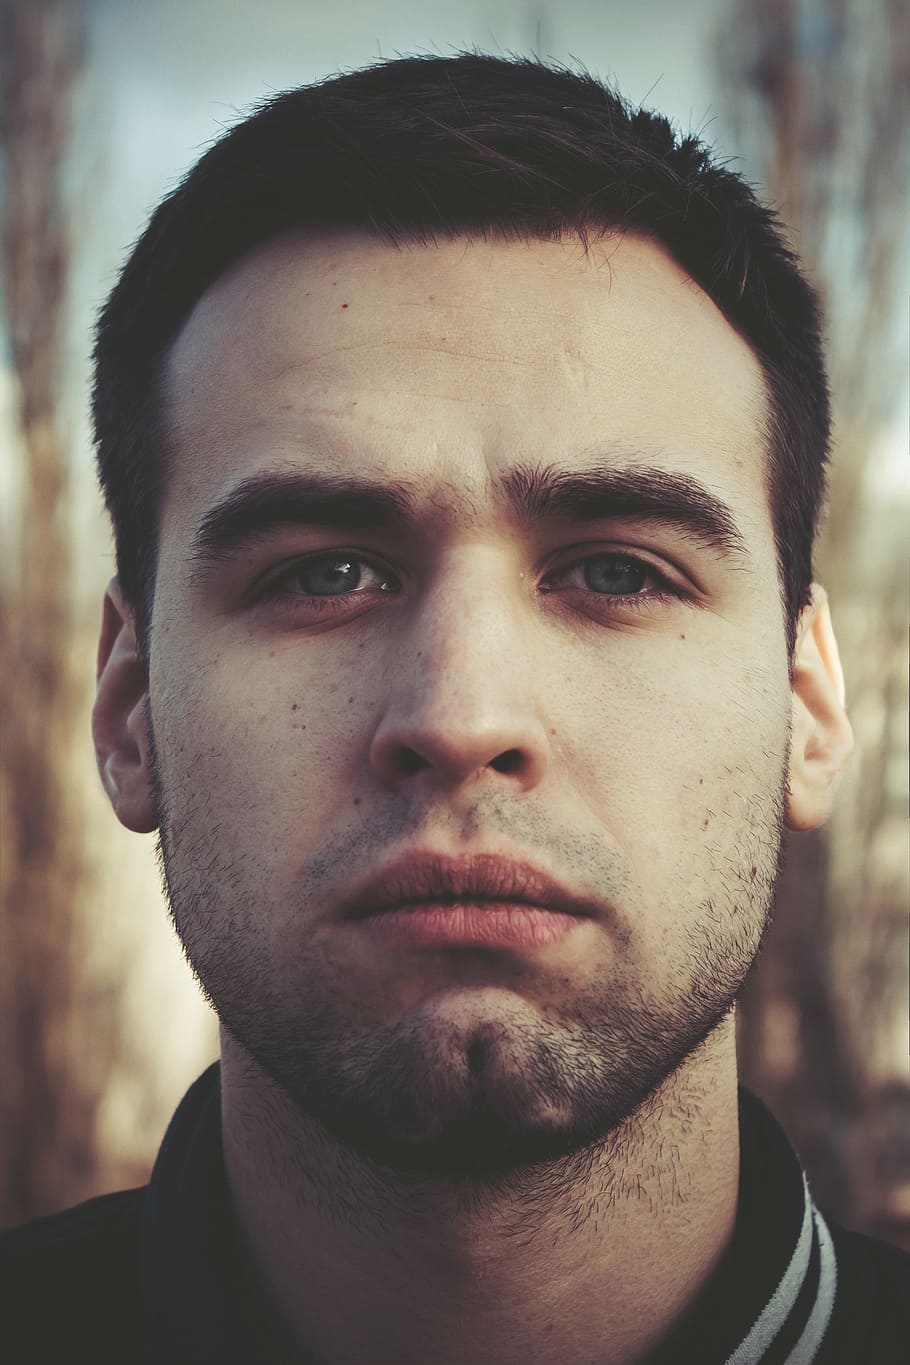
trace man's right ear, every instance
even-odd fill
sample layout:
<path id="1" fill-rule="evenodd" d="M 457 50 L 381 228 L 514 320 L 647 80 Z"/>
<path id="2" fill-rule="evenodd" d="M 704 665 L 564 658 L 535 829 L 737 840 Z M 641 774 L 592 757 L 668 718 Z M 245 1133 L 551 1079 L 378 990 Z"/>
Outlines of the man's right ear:
<path id="1" fill-rule="evenodd" d="M 158 822 L 151 778 L 152 749 L 146 718 L 147 677 L 137 647 L 133 610 L 125 600 L 118 578 L 113 578 L 105 592 L 97 665 L 97 688 L 92 714 L 92 730 L 98 767 L 102 782 L 118 818 L 125 827 L 137 833 L 147 833 L 156 829 Z"/>

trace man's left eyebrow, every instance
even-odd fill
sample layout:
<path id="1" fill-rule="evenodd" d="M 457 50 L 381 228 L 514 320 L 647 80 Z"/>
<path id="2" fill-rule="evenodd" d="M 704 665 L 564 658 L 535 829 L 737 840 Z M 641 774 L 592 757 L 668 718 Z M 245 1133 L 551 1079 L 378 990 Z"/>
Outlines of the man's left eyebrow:
<path id="1" fill-rule="evenodd" d="M 324 526 L 353 531 L 371 530 L 399 533 L 413 520 L 414 494 L 403 485 L 334 475 L 266 473 L 251 476 L 241 481 L 205 513 L 193 536 L 189 553 L 195 580 L 210 567 L 248 548 L 278 529 L 306 526 Z"/>
<path id="2" fill-rule="evenodd" d="M 665 525 L 723 557 L 746 565 L 752 559 L 732 508 L 705 484 L 686 474 L 644 464 L 617 464 L 609 463 L 578 472 L 567 472 L 552 468 L 518 467 L 504 480 L 507 497 L 517 514 L 526 521 L 566 520 L 578 523 L 609 519 L 647 521 Z"/>

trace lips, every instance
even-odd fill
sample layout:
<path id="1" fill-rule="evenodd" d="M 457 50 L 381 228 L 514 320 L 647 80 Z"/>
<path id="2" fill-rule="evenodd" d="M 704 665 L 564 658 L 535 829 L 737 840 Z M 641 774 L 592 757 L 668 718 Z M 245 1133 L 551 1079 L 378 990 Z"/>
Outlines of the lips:
<path id="1" fill-rule="evenodd" d="M 563 886 L 548 874 L 528 863 L 505 858 L 501 855 L 478 853 L 454 858 L 429 852 L 417 852 L 395 861 L 373 878 L 362 884 L 344 904 L 342 912 L 346 919 L 361 919 L 380 915 L 385 912 L 429 903 L 473 904 L 482 909 L 484 902 L 501 908 L 505 904 L 522 904 L 577 917 L 593 917 L 598 911 L 596 904 Z"/>

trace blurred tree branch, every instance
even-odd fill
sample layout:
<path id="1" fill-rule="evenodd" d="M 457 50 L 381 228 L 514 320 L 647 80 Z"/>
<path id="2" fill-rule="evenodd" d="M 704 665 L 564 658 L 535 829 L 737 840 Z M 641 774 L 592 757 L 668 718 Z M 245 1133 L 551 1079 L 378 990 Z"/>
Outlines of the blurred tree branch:
<path id="1" fill-rule="evenodd" d="M 96 1100 L 88 1069 L 72 1064 L 88 1041 L 80 1030 L 78 900 L 84 873 L 78 817 L 72 798 L 72 754 L 75 720 L 83 700 L 72 669 L 73 608 L 69 449 L 58 418 L 59 371 L 70 254 L 61 178 L 69 140 L 72 96 L 80 61 L 80 10 L 66 0 L 5 0 L 0 9 L 3 306 L 7 346 L 17 402 L 19 499 L 14 551 L 0 575 L 0 707 L 4 726 L 0 758 L 2 782 L 2 979 L 0 983 L 3 1167 L 0 1173 L 0 1222 L 13 1223 L 53 1209 L 76 1191 L 89 1190 L 94 1169 L 94 1115 Z"/>
<path id="2" fill-rule="evenodd" d="M 893 761 L 907 704 L 905 538 L 906 507 L 874 505 L 868 492 L 871 463 L 906 381 L 905 347 L 899 341 L 901 282 L 908 263 L 906 228 L 910 206 L 910 8 L 901 0 L 739 0 L 717 46 L 727 113 L 748 170 L 794 233 L 800 257 L 825 306 L 833 405 L 834 453 L 827 518 L 817 555 L 817 576 L 828 587 L 845 667 L 849 708 L 858 740 L 853 766 L 827 829 L 790 839 L 774 925 L 739 1012 L 743 1078 L 770 1099 L 801 1149 L 818 1196 L 834 1216 L 910 1245 L 910 1155 L 884 1173 L 875 1153 L 910 1137 L 910 1085 L 898 1060 L 906 1022 L 906 866 L 898 851 L 905 840 L 904 794 Z"/>

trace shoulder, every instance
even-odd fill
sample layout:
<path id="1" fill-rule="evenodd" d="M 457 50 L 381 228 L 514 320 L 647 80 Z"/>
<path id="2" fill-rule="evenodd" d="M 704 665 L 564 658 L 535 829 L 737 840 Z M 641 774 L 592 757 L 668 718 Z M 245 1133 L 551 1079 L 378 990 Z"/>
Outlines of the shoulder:
<path id="1" fill-rule="evenodd" d="M 905 1361 L 906 1342 L 910 1336 L 910 1255 L 890 1244 L 828 1222 L 836 1255 L 837 1283 L 834 1307 L 825 1341 L 830 1350 L 819 1358 L 819 1365 L 838 1365 L 842 1361 L 872 1360 L 883 1365 Z"/>
<path id="2" fill-rule="evenodd" d="M 0 1318 L 4 1351 L 15 1345 L 11 1358 L 25 1365 L 43 1365 L 43 1361 L 60 1358 L 56 1354 L 66 1343 L 71 1350 L 73 1339 L 97 1342 L 96 1361 L 100 1363 L 116 1357 L 106 1353 L 107 1344 L 122 1351 L 137 1334 L 141 1309 L 139 1257 L 140 1226 L 145 1193 L 144 1187 L 101 1196 L 64 1211 L 0 1232 Z"/>
<path id="3" fill-rule="evenodd" d="M 97 1197 L 61 1212 L 0 1232 L 0 1266 L 3 1272 L 3 1287 L 37 1273 L 65 1272 L 81 1279 L 100 1268 L 124 1270 L 132 1254 L 138 1257 L 138 1237 L 145 1191 L 144 1187 Z"/>

